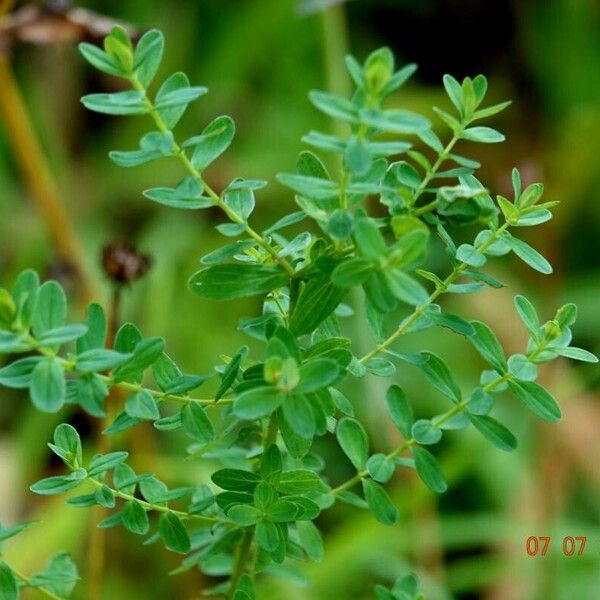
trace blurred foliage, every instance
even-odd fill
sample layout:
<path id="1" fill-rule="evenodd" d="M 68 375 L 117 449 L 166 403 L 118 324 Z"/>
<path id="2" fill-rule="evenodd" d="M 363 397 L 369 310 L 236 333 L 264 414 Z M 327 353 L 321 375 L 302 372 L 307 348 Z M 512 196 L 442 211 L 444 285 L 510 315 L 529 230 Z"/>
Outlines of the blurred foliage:
<path id="1" fill-rule="evenodd" d="M 548 199 L 561 199 L 555 218 L 530 240 L 554 263 L 556 275 L 549 284 L 518 263 L 505 261 L 498 277 L 526 291 L 541 309 L 573 300 L 581 311 L 574 333 L 580 346 L 600 351 L 600 321 L 596 318 L 600 288 L 600 205 L 594 196 L 600 182 L 600 5 L 593 0 L 503 0 L 491 3 L 484 0 L 356 0 L 330 7 L 326 12 L 299 12 L 293 0 L 217 0 L 165 2 L 82 1 L 81 5 L 144 27 L 162 28 L 170 46 L 165 71 L 183 70 L 212 92 L 185 118 L 207 121 L 222 113 L 232 114 L 239 131 L 212 184 L 219 189 L 233 173 L 274 182 L 258 195 L 257 219 L 267 224 L 291 206 L 291 196 L 272 176 L 293 166 L 303 132 L 320 123 L 305 96 L 309 88 L 346 85 L 330 68 L 347 45 L 360 58 L 377 45 L 390 44 L 400 62 L 416 61 L 421 67 L 403 96 L 403 106 L 426 112 L 429 105 L 444 102 L 439 81 L 446 71 L 458 77 L 486 72 L 495 101 L 511 97 L 514 103 L 497 125 L 509 135 L 507 143 L 478 150 L 486 168 L 481 178 L 502 194 L 510 188 L 510 167 L 519 166 L 526 182 L 544 180 Z M 395 480 L 395 497 L 402 519 L 392 530 L 376 523 L 368 514 L 340 506 L 321 523 L 328 535 L 325 560 L 263 583 L 260 599 L 370 598 L 373 582 L 389 585 L 413 563 L 426 598 L 593 599 L 600 588 L 600 513 L 598 368 L 562 364 L 541 376 L 565 408 L 563 422 L 551 428 L 537 423 L 507 401 L 500 415 L 521 439 L 519 451 L 512 455 L 500 454 L 474 433 L 462 433 L 460 445 L 445 440 L 441 457 L 451 490 L 438 499 L 412 478 Z M 178 178 L 177 166 L 168 161 L 124 173 L 106 159 L 108 148 L 126 148 L 143 127 L 132 119 L 119 122 L 86 112 L 77 99 L 90 90 L 115 88 L 116 82 L 87 68 L 73 47 L 16 45 L 11 54 L 12 64 L 65 203 L 86 248 L 85 262 L 96 279 L 101 301 L 108 302 L 111 289 L 99 270 L 101 247 L 107 242 L 125 238 L 153 257 L 151 273 L 125 294 L 123 315 L 136 321 L 147 335 L 165 335 L 176 360 L 191 371 L 211 368 L 216 353 L 231 353 L 244 339 L 236 329 L 239 316 L 253 307 L 246 301 L 231 302 L 227 311 L 184 290 L 188 275 L 196 270 L 199 256 L 217 245 L 217 235 L 206 220 L 220 220 L 218 213 L 182 214 L 144 201 L 139 190 Z M 20 394 L 3 390 L 0 405 L 0 518 L 4 523 L 33 518 L 45 521 L 43 537 L 32 527 L 6 548 L 13 564 L 34 571 L 57 548 L 69 549 L 84 572 L 89 526 L 86 513 L 63 509 L 62 500 L 42 502 L 23 492 L 32 481 L 54 470 L 44 444 L 58 420 L 35 412 Z M 57 258 L 45 225 L 32 206 L 0 120 L 0 275 L 5 283 L 26 266 L 60 278 L 69 287 L 69 277 Z M 205 584 L 195 571 L 167 579 L 166 572 L 176 564 L 172 556 L 125 542 L 124 533 L 108 537 L 104 598 L 196 598 Z M 140 469 L 151 470 L 174 485 L 203 482 L 207 476 L 192 462 L 181 468 L 181 440 L 148 432 L 135 439 Z M 484 292 L 470 298 L 469 315 L 486 316 L 510 353 L 524 342 L 511 307 L 511 288 L 490 297 Z M 402 342 L 408 352 L 424 341 L 448 360 L 455 372 L 470 382 L 482 366 L 479 357 L 459 339 L 430 332 Z M 442 402 L 412 373 L 395 376 L 426 415 L 439 408 Z M 353 397 L 363 397 L 357 409 L 366 417 L 379 411 L 384 389 L 370 380 Z M 530 535 L 552 535 L 548 557 L 527 557 L 524 544 Z M 589 543 L 583 556 L 563 557 L 562 540 L 565 535 L 586 535 Z M 333 447 L 320 449 L 344 481 L 351 469 Z M 373 434 L 383 451 L 394 446 L 396 435 L 391 427 Z M 71 415 L 80 432 L 92 434 L 91 426 L 82 415 Z M 356 331 L 365 348 L 370 344 L 368 332 Z M 468 309 L 445 300 L 451 313 Z M 313 584 L 310 592 L 301 585 L 307 579 Z M 176 311 L 176 322 L 166 317 Z"/>

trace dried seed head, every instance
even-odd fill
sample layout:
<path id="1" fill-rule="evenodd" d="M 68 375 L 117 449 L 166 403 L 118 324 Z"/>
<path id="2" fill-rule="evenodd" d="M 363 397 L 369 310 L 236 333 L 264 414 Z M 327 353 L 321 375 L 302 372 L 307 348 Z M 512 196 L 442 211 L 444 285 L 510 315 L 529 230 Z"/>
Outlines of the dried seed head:
<path id="1" fill-rule="evenodd" d="M 148 271 L 152 264 L 152 260 L 149 255 L 138 252 L 134 246 L 125 242 L 113 242 L 104 246 L 102 253 L 102 266 L 105 273 L 112 281 L 119 284 L 130 283 L 144 276 Z"/>

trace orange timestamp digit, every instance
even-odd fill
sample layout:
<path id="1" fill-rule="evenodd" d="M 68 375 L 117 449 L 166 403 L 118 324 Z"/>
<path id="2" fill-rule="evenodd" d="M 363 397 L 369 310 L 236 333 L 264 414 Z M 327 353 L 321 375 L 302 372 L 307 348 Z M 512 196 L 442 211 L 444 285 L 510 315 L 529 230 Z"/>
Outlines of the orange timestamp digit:
<path id="1" fill-rule="evenodd" d="M 525 544 L 527 555 L 531 557 L 541 556 L 544 557 L 547 555 L 551 540 L 551 536 L 532 536 L 528 537 Z M 562 540 L 562 551 L 564 556 L 571 557 L 575 555 L 582 556 L 586 546 L 587 540 L 587 536 L 565 536 Z"/>

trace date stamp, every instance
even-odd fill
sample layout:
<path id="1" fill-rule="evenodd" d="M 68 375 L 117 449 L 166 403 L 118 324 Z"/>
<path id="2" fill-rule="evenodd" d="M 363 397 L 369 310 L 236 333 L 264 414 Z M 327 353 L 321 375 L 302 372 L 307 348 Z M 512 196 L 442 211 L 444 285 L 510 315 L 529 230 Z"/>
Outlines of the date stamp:
<path id="1" fill-rule="evenodd" d="M 532 536 L 528 537 L 525 543 L 526 554 L 531 557 L 545 557 L 547 554 L 553 541 L 551 536 Z M 567 557 L 578 556 L 582 556 L 585 550 L 587 542 L 587 536 L 566 536 L 562 538 L 562 554 Z"/>

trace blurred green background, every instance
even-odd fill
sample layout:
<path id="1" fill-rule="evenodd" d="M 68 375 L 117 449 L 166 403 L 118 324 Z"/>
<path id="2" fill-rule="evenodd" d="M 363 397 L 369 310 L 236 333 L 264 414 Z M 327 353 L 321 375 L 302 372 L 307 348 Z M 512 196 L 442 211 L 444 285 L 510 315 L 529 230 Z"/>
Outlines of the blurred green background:
<path id="1" fill-rule="evenodd" d="M 521 168 L 525 182 L 544 181 L 547 199 L 561 200 L 554 219 L 526 238 L 552 261 L 556 272 L 548 279 L 507 258 L 493 261 L 490 269 L 509 287 L 443 301 L 450 311 L 492 324 L 508 352 L 520 351 L 526 337 L 512 310 L 513 294 L 524 293 L 535 301 L 542 316 L 549 319 L 560 302 L 576 301 L 581 312 L 574 330 L 578 346 L 600 351 L 600 201 L 600 4 L 595 0 L 356 0 L 345 3 L 274 0 L 184 0 L 157 2 L 83 1 L 80 5 L 138 25 L 163 29 L 168 44 L 162 76 L 181 69 L 211 92 L 189 110 L 179 129 L 192 136 L 218 114 L 231 114 L 238 126 L 233 148 L 209 171 L 209 182 L 218 190 L 235 176 L 268 179 L 273 183 L 259 193 L 255 220 L 265 226 L 293 207 L 292 195 L 274 180 L 275 172 L 292 171 L 304 132 L 332 127 L 306 100 L 309 88 L 348 89 L 342 58 L 348 49 L 362 60 L 369 51 L 384 44 L 392 47 L 399 63 L 416 62 L 421 68 L 392 103 L 421 112 L 435 121 L 431 105 L 445 105 L 440 77 L 447 71 L 458 78 L 483 72 L 490 78 L 490 101 L 513 99 L 513 106 L 492 124 L 508 135 L 505 144 L 467 151 L 485 164 L 479 175 L 497 193 L 509 193 L 511 167 Z M 560 425 L 542 425 L 508 396 L 498 407 L 500 416 L 518 435 L 521 447 L 512 455 L 502 454 L 471 430 L 446 436 L 439 453 L 451 490 L 438 498 L 408 473 L 399 473 L 390 486 L 401 511 L 400 523 L 390 529 L 376 523 L 368 513 L 342 505 L 324 514 L 319 522 L 326 534 L 326 557 L 322 563 L 292 565 L 260 580 L 259 600 L 370 599 L 373 583 L 389 583 L 413 565 L 428 599 L 594 599 L 600 597 L 600 414 L 597 367 L 562 362 L 541 376 L 565 409 Z M 261 309 L 256 300 L 214 304 L 192 295 L 185 286 L 201 255 L 223 243 L 212 226 L 223 219 L 217 212 L 180 213 L 148 202 L 140 193 L 146 187 L 175 184 L 181 174 L 177 163 L 166 160 L 128 171 L 116 167 L 106 158 L 109 149 L 131 149 L 149 124 L 135 118 L 109 118 L 85 112 L 78 99 L 85 92 L 118 90 L 118 82 L 89 69 L 71 45 L 32 45 L 17 43 L 9 58 L 65 205 L 81 240 L 98 301 L 108 302 L 111 288 L 99 270 L 101 247 L 108 242 L 125 238 L 153 257 L 151 273 L 125 293 L 123 317 L 135 321 L 147 335 L 166 336 L 169 351 L 187 371 L 209 372 L 220 354 L 230 354 L 246 339 L 237 329 L 238 320 Z M 40 415 L 22 394 L 0 389 L 0 521 L 12 523 L 30 518 L 42 520 L 7 547 L 8 558 L 24 572 L 39 568 L 52 551 L 70 549 L 84 576 L 91 513 L 64 506 L 63 499 L 34 498 L 26 488 L 54 468 L 45 446 L 57 421 L 68 418 L 92 441 L 94 425 L 83 415 Z M 21 268 L 34 267 L 45 276 L 58 276 L 74 293 L 76 286 L 56 251 L 46 223 L 34 206 L 0 118 L 0 281 L 8 286 Z M 195 571 L 168 578 L 166 573 L 178 565 L 177 557 L 119 530 L 108 531 L 104 598 L 193 599 L 212 581 Z M 173 485 L 207 481 L 210 465 L 183 460 L 185 441 L 172 434 L 157 434 L 149 427 L 131 439 L 114 442 L 135 449 L 134 467 L 152 471 Z M 475 384 L 483 364 L 463 339 L 439 330 L 406 337 L 401 348 L 434 350 L 452 364 L 465 390 Z M 387 451 L 398 443 L 397 435 L 385 418 L 381 403 L 389 380 L 365 380 L 350 391 L 358 412 L 371 427 L 374 451 Z M 444 401 L 416 372 L 403 369 L 394 377 L 405 388 L 419 416 L 430 416 L 444 407 Z M 327 474 L 334 483 L 348 478 L 352 470 L 328 438 L 317 443 L 328 462 Z M 524 546 L 530 535 L 552 536 L 547 557 L 528 557 Z M 566 536 L 588 536 L 583 556 L 563 557 L 562 540 Z M 358 352 L 374 343 L 353 318 L 347 324 Z M 85 599 L 85 584 L 80 583 L 75 595 Z"/>

